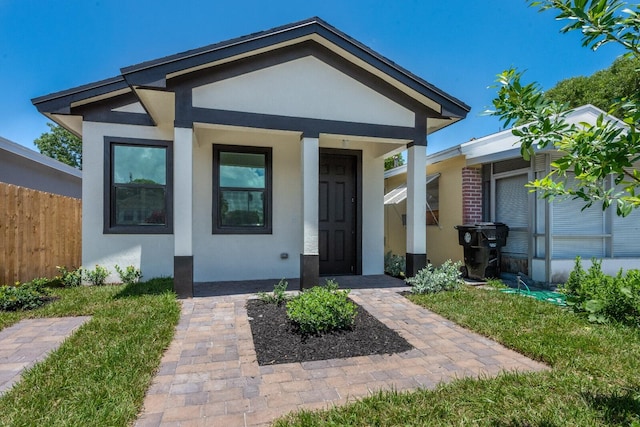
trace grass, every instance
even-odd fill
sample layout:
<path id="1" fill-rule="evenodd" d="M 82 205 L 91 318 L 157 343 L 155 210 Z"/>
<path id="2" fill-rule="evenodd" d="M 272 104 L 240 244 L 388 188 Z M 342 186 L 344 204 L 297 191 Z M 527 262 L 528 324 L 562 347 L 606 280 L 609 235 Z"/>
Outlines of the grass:
<path id="1" fill-rule="evenodd" d="M 179 316 L 179 307 L 172 289 L 172 279 L 156 279 L 146 282 L 123 286 L 82 287 L 52 290 L 59 299 L 39 309 L 26 312 L 0 313 L 0 328 L 6 327 L 24 318 L 89 315 L 93 318 L 80 328 L 45 360 L 24 373 L 22 380 L 0 398 L 0 425 L 23 426 L 65 426 L 84 425 L 127 426 L 135 420 L 162 354 L 171 342 Z"/>
<path id="2" fill-rule="evenodd" d="M 462 379 L 435 389 L 403 393 L 381 392 L 343 407 L 337 407 L 322 411 L 301 411 L 277 420 L 275 426 L 456 426 L 476 425 L 497 426 L 640 426 L 640 329 L 616 325 L 593 325 L 570 311 L 529 298 L 482 289 L 466 288 L 456 292 L 408 296 L 412 301 L 444 316 L 469 329 L 476 331 L 532 358 L 549 364 L 553 370 L 540 373 L 506 373 L 494 378 Z"/>

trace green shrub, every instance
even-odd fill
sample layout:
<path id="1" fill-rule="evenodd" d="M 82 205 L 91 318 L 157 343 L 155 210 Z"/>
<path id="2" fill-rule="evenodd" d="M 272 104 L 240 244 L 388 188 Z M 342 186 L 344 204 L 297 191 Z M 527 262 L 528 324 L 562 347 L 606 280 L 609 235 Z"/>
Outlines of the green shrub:
<path id="1" fill-rule="evenodd" d="M 454 262 L 448 260 L 439 267 L 435 268 L 429 263 L 426 267 L 418 272 L 415 276 L 406 280 L 412 287 L 411 292 L 417 294 L 435 293 L 438 292 L 458 289 L 462 282 L 460 278 L 460 270 L 461 262 Z"/>
<path id="2" fill-rule="evenodd" d="M 142 276 L 141 270 L 137 268 L 132 265 L 128 266 L 123 270 L 117 265 L 115 265 L 115 269 L 119 276 L 122 283 L 127 285 L 135 283 L 138 283 Z"/>
<path id="3" fill-rule="evenodd" d="M 110 273 L 106 268 L 96 264 L 95 270 L 84 270 L 85 278 L 95 286 L 101 286 L 105 284 L 105 279 Z"/>
<path id="4" fill-rule="evenodd" d="M 356 305 L 348 298 L 349 290 L 339 290 L 336 282 L 328 280 L 325 286 L 316 286 L 303 292 L 287 303 L 287 317 L 294 322 L 302 333 L 309 334 L 318 334 L 334 330 L 347 329 L 353 326 L 356 314 Z"/>
<path id="5" fill-rule="evenodd" d="M 260 292 L 258 293 L 258 297 L 261 301 L 269 304 L 273 304 L 280 305 L 284 303 L 289 299 L 286 293 L 288 283 L 285 279 L 281 279 L 278 284 L 275 285 L 272 293 Z"/>
<path id="6" fill-rule="evenodd" d="M 44 294 L 46 293 L 46 289 L 45 288 L 52 282 L 50 279 L 46 278 L 35 278 L 25 284 L 29 286 L 37 292 Z"/>
<path id="7" fill-rule="evenodd" d="M 67 270 L 65 266 L 56 266 L 60 274 L 57 278 L 64 287 L 76 287 L 81 285 L 82 283 L 83 270 L 80 268 L 73 270 Z"/>
<path id="8" fill-rule="evenodd" d="M 42 287 L 40 282 L 36 281 L 35 283 L 30 283 L 18 284 L 15 286 L 0 286 L 0 311 L 6 311 L 27 310 L 34 309 L 43 305 L 46 301 L 46 292 Z"/>
<path id="9" fill-rule="evenodd" d="M 590 321 L 601 323 L 612 321 L 636 325 L 640 325 L 640 270 L 630 270 L 625 274 L 621 271 L 614 277 L 604 274 L 601 267 L 602 261 L 593 259 L 591 267 L 585 272 L 578 256 L 574 269 L 570 274 L 567 282 L 560 290 L 567 295 L 567 305 L 571 306 L 577 313 L 586 313 Z"/>
<path id="10" fill-rule="evenodd" d="M 570 273 L 566 282 L 562 289 L 567 295 L 578 295 L 581 285 L 584 281 L 586 274 L 581 264 L 581 256 L 576 256 L 574 268 Z"/>
<path id="11" fill-rule="evenodd" d="M 392 252 L 390 251 L 385 254 L 384 261 L 384 271 L 390 275 L 394 277 L 404 278 L 406 269 L 406 260 L 404 256 L 392 254 Z"/>

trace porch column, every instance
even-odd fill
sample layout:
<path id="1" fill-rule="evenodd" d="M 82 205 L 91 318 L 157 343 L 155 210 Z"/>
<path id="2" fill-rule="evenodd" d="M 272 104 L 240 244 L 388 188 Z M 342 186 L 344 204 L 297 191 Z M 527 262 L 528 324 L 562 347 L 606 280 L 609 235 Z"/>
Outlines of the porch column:
<path id="1" fill-rule="evenodd" d="M 182 128 L 176 127 L 174 131 L 174 187 L 173 191 L 174 233 L 174 289 L 179 298 L 189 298 L 193 296 L 193 245 L 192 241 L 193 201 L 193 130 L 189 128 Z"/>
<path id="2" fill-rule="evenodd" d="M 301 167 L 302 199 L 303 237 L 303 252 L 300 257 L 300 290 L 318 285 L 319 281 L 319 255 L 318 232 L 318 200 L 319 194 L 318 190 L 319 180 L 319 138 L 313 138 L 303 137 L 301 141 Z"/>
<path id="3" fill-rule="evenodd" d="M 406 230 L 407 235 L 406 262 L 406 277 L 414 277 L 418 271 L 425 267 L 427 263 L 426 248 L 426 145 L 411 144 L 408 146 L 407 159 L 407 207 Z"/>

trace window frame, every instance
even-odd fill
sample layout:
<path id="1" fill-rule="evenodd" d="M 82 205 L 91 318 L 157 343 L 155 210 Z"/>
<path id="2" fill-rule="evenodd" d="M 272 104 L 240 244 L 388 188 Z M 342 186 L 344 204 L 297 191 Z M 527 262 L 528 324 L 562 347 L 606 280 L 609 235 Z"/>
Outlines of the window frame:
<path id="1" fill-rule="evenodd" d="M 440 185 L 440 181 L 441 175 L 439 172 L 431 181 L 427 182 L 426 187 L 427 208 L 426 209 L 426 226 L 436 226 L 440 227 L 439 219 L 439 205 Z M 437 209 L 433 209 L 432 205 L 428 204 L 429 191 L 430 185 L 435 186 L 438 196 L 438 204 Z"/>
<path id="2" fill-rule="evenodd" d="M 273 192 L 272 177 L 273 173 L 272 154 L 272 147 L 246 146 L 235 145 L 213 144 L 213 162 L 212 179 L 213 183 L 212 196 L 212 234 L 272 234 L 272 202 Z M 225 226 L 221 225 L 221 216 L 219 211 L 221 194 L 223 190 L 227 188 L 237 190 L 237 187 L 220 187 L 220 152 L 242 153 L 251 154 L 261 154 L 265 156 L 265 186 L 264 190 L 265 195 L 264 200 L 264 226 Z M 243 190 L 249 191 L 252 189 L 248 188 Z"/>
<path id="3" fill-rule="evenodd" d="M 104 173 L 103 192 L 104 196 L 103 215 L 103 234 L 173 234 L 173 141 L 118 137 L 104 136 Z M 165 207 L 166 217 L 165 224 L 135 225 L 118 225 L 115 221 L 116 205 L 115 186 L 113 181 L 114 165 L 114 146 L 166 148 L 166 159 Z"/>

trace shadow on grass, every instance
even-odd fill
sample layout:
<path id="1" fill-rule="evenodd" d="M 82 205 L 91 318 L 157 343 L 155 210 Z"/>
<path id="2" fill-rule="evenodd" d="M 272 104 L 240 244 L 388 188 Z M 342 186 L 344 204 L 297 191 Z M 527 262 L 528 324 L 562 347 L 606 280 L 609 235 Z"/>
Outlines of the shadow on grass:
<path id="1" fill-rule="evenodd" d="M 600 411 L 605 422 L 614 425 L 630 425 L 633 421 L 637 420 L 638 414 L 640 414 L 640 390 L 629 390 L 623 394 L 583 394 L 584 398 L 591 406 Z"/>
<path id="2" fill-rule="evenodd" d="M 169 292 L 173 292 L 173 278 L 170 277 L 166 278 L 156 278 L 143 282 L 129 284 L 124 287 L 119 293 L 115 295 L 115 299 L 143 296 L 148 295 L 161 295 Z"/>

